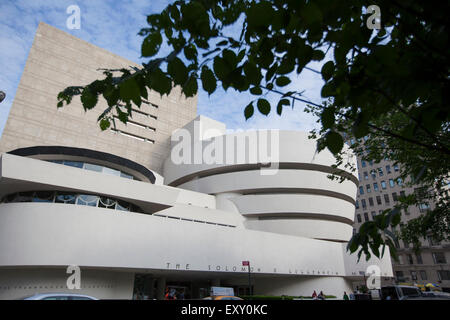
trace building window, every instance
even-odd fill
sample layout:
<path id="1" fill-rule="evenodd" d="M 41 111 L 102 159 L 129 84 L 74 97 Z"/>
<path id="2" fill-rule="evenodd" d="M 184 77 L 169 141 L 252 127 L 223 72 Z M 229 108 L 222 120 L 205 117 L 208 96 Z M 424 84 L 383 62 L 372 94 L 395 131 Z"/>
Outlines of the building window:
<path id="1" fill-rule="evenodd" d="M 403 271 L 397 271 L 396 270 L 395 275 L 397 279 L 397 281 L 402 282 L 406 279 L 404 279 L 404 275 Z"/>
<path id="2" fill-rule="evenodd" d="M 390 165 L 386 165 L 386 173 L 389 174 L 391 173 L 391 170 Z"/>
<path id="3" fill-rule="evenodd" d="M 389 204 L 390 203 L 389 196 L 388 194 L 384 194 L 384 199 L 386 204 Z"/>
<path id="4" fill-rule="evenodd" d="M 396 163 L 393 167 L 394 167 L 394 171 L 397 172 L 399 171 L 399 167 Z"/>
<path id="5" fill-rule="evenodd" d="M 427 203 L 420 203 L 419 206 L 419 210 L 421 213 L 426 212 L 430 210 L 430 205 Z"/>
<path id="6" fill-rule="evenodd" d="M 409 264 L 413 264 L 414 263 L 413 258 L 411 254 L 408 254 L 407 256 L 408 262 Z"/>
<path id="7" fill-rule="evenodd" d="M 393 192 L 392 195 L 393 201 L 398 201 L 397 193 L 395 192 Z"/>
<path id="8" fill-rule="evenodd" d="M 415 271 L 410 271 L 411 277 L 411 279 L 415 281 L 415 280 L 419 279 L 417 277 L 417 272 Z"/>
<path id="9" fill-rule="evenodd" d="M 440 244 L 440 242 L 439 241 L 435 241 L 432 237 L 428 236 L 427 238 L 430 246 L 439 246 Z"/>
<path id="10" fill-rule="evenodd" d="M 373 168 L 370 172 L 373 179 L 375 180 L 376 178 L 376 172 Z"/>
<path id="11" fill-rule="evenodd" d="M 381 205 L 382 204 L 381 197 L 382 196 L 376 196 L 376 199 L 377 205 Z"/>
<path id="12" fill-rule="evenodd" d="M 421 254 L 420 253 L 416 254 L 417 265 L 418 264 L 423 264 L 423 260 Z"/>
<path id="13" fill-rule="evenodd" d="M 395 185 L 394 180 L 393 179 L 389 179 L 389 184 L 392 189 Z"/>
<path id="14" fill-rule="evenodd" d="M 371 212 L 372 220 L 374 220 L 375 219 L 376 213 L 377 212 L 373 211 Z"/>
<path id="15" fill-rule="evenodd" d="M 427 280 L 428 276 L 427 278 L 427 274 L 425 270 L 420 270 L 420 275 L 422 280 Z"/>
<path id="16" fill-rule="evenodd" d="M 405 191 L 400 191 L 400 197 L 405 197 L 406 195 L 405 196 Z"/>
<path id="17" fill-rule="evenodd" d="M 370 197 L 368 198 L 369 204 L 369 206 L 374 206 L 374 202 L 372 197 Z"/>
<path id="18" fill-rule="evenodd" d="M 361 160 L 361 163 L 362 167 L 366 167 L 366 162 L 363 160 Z"/>
<path id="19" fill-rule="evenodd" d="M 364 190 L 362 185 L 361 187 L 360 185 L 359 190 L 360 195 L 363 195 L 364 194 Z"/>
<path id="20" fill-rule="evenodd" d="M 77 161 L 61 160 L 45 160 L 45 161 L 64 165 L 78 168 L 91 171 L 100 172 L 106 174 L 123 177 L 123 178 L 140 180 L 135 177 L 119 170 L 104 166 L 102 166 L 86 162 Z"/>
<path id="21" fill-rule="evenodd" d="M 359 200 L 356 200 L 355 207 L 357 209 L 359 209 Z"/>
<path id="22" fill-rule="evenodd" d="M 376 183 L 373 183 L 374 189 L 374 191 L 379 191 L 378 183 L 374 182 Z"/>
<path id="23" fill-rule="evenodd" d="M 361 223 L 362 222 L 361 215 L 359 214 L 357 214 L 357 219 L 358 223 Z"/>
<path id="24" fill-rule="evenodd" d="M 369 177 L 367 172 L 366 171 L 362 174 L 364 175 L 364 179 L 367 180 L 368 180 Z"/>
<path id="25" fill-rule="evenodd" d="M 367 193 L 371 193 L 371 187 L 368 183 L 366 186 Z"/>
<path id="26" fill-rule="evenodd" d="M 446 262 L 446 258 L 444 253 L 442 252 L 434 252 L 433 254 L 432 252 L 433 259 L 435 264 L 445 264 Z"/>
<path id="27" fill-rule="evenodd" d="M 384 191 L 387 187 L 386 186 L 386 182 L 385 181 L 381 181 L 381 186 Z"/>
<path id="28" fill-rule="evenodd" d="M 378 173 L 380 177 L 383 176 L 383 169 L 382 168 L 378 168 Z"/>
<path id="29" fill-rule="evenodd" d="M 402 178 L 397 178 L 397 183 L 400 187 L 401 186 L 403 185 L 403 181 Z"/>
<path id="30" fill-rule="evenodd" d="M 450 280 L 450 271 L 448 270 L 439 270 L 437 271 L 438 277 L 438 279 L 441 281 L 446 280 Z"/>
<path id="31" fill-rule="evenodd" d="M 8 195 L 0 201 L 5 203 L 24 202 L 45 202 L 65 204 L 79 205 L 106 208 L 115 210 L 137 212 L 142 213 L 143 211 L 138 207 L 130 203 L 120 200 L 96 195 L 86 194 L 81 194 L 59 191 L 32 191 L 28 192 L 21 192 Z"/>
<path id="32" fill-rule="evenodd" d="M 364 218 L 366 222 L 369 221 L 369 217 L 367 212 L 364 213 Z"/>
<path id="33" fill-rule="evenodd" d="M 361 204 L 363 209 L 366 209 L 367 208 L 366 201 L 365 199 L 361 199 Z"/>

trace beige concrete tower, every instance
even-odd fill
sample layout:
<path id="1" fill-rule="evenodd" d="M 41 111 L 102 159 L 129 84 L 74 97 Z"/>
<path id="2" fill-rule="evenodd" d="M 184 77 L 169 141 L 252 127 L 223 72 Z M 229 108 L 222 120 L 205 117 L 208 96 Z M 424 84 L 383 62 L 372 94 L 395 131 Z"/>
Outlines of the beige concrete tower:
<path id="1" fill-rule="evenodd" d="M 67 33 L 43 23 L 40 23 L 35 36 L 0 143 L 0 152 L 7 152 L 20 148 L 36 146 L 66 146 L 89 149 L 113 154 L 131 160 L 161 174 L 163 160 L 169 155 L 170 135 L 175 129 L 183 126 L 197 116 L 197 97 L 186 99 L 178 88 L 174 89 L 170 95 L 162 97 L 157 92 L 149 92 L 150 105 L 143 105 L 134 112 L 131 121 L 126 125 L 117 120 L 117 130 L 109 130 L 102 132 L 99 128 L 97 121 L 98 116 L 107 106 L 106 101 L 100 98 L 97 107 L 88 112 L 84 111 L 78 97 L 69 105 L 57 110 L 57 94 L 67 86 L 78 85 L 85 85 L 96 79 L 103 78 L 100 68 L 120 68 L 139 65 L 75 37 Z"/>

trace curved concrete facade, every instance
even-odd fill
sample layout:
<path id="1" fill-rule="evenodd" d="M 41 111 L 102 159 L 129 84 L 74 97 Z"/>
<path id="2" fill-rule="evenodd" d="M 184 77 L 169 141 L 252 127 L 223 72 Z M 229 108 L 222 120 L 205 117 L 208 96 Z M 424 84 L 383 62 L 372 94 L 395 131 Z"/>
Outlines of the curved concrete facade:
<path id="1" fill-rule="evenodd" d="M 200 117 L 197 124 L 188 125 L 172 135 L 172 150 L 171 157 L 165 160 L 164 173 L 166 183 L 180 188 L 214 195 L 229 194 L 222 198 L 221 206 L 228 206 L 226 200 L 232 202 L 242 216 L 246 218 L 246 226 L 252 229 L 299 236 L 345 242 L 351 238 L 357 188 L 357 175 L 342 168 L 335 169 L 331 166 L 334 162 L 334 156 L 327 150 L 316 153 L 316 140 L 308 139 L 308 133 L 295 131 L 259 130 L 226 134 L 224 129 L 207 119 Z M 329 179 L 331 173 L 349 178 L 342 183 Z M 354 155 L 349 154 L 350 159 L 355 159 Z"/>

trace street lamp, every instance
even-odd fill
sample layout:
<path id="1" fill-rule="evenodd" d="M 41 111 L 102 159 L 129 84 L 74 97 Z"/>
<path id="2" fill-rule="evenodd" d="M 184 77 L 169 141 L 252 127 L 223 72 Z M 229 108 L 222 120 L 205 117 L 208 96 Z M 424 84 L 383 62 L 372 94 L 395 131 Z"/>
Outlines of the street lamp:
<path id="1" fill-rule="evenodd" d="M 6 96 L 5 92 L 1 91 L 0 92 L 0 104 L 6 97 Z"/>

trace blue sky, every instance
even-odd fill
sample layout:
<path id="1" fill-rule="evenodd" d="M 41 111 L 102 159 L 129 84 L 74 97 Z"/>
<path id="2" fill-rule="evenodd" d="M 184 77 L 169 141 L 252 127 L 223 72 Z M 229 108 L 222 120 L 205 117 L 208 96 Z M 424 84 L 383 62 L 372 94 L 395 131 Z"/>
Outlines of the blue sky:
<path id="1" fill-rule="evenodd" d="M 137 35 L 141 28 L 146 26 L 146 18 L 148 14 L 162 11 L 169 2 L 160 0 L 88 0 L 84 1 L 64 0 L 1 0 L 0 5 L 0 63 L 2 70 L 0 74 L 0 90 L 6 91 L 7 97 L 0 105 L 0 132 L 2 132 L 33 40 L 36 29 L 40 21 L 44 22 L 100 47 L 133 61 L 140 63 L 145 61 L 140 58 L 140 46 L 143 38 Z M 250 119 L 246 121 L 243 113 L 244 107 L 255 97 L 245 93 L 238 93 L 231 89 L 226 92 L 220 89 L 210 96 L 200 88 L 198 100 L 198 113 L 226 123 L 228 129 L 266 128 L 300 130 L 308 130 L 317 127 L 316 120 L 313 116 L 303 112 L 303 103 L 296 103 L 293 109 L 285 107 L 281 117 L 277 115 L 274 105 L 269 115 L 265 116 L 255 111 L 255 115 Z M 321 102 L 320 91 L 323 84 L 321 76 L 305 69 L 299 76 L 293 74 L 291 85 L 286 90 L 304 91 L 304 97 L 314 102 Z M 66 27 L 66 21 L 69 16 L 65 10 L 71 5 L 78 5 L 81 10 L 81 30 L 71 30 Z M 275 105 L 279 97 L 270 95 L 266 97 Z M 313 64 L 308 66 L 320 71 L 321 64 Z"/>

